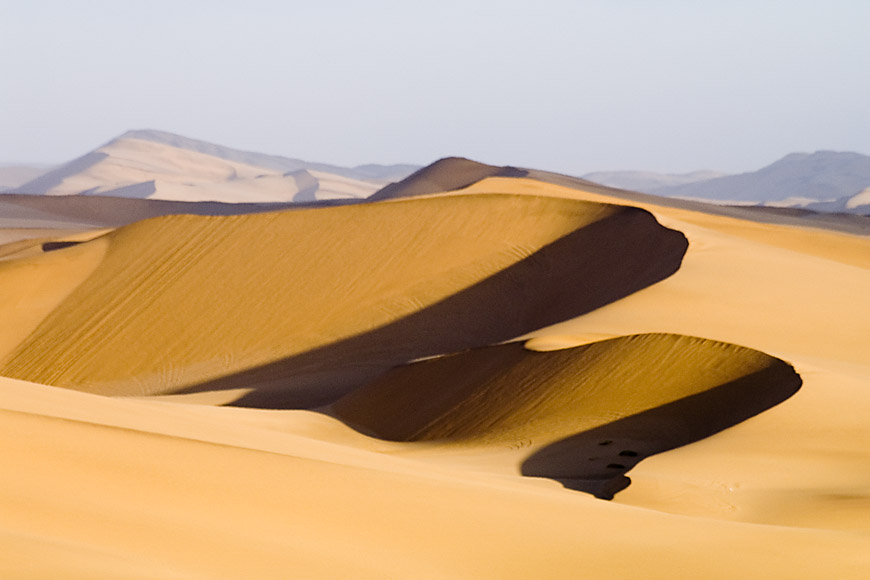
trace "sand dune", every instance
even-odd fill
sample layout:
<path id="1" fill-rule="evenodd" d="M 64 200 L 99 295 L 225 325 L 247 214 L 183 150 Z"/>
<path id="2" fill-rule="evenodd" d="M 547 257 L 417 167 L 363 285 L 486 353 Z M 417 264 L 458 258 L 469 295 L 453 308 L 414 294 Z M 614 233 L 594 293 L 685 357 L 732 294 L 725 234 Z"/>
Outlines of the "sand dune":
<path id="1" fill-rule="evenodd" d="M 488 177 L 522 177 L 528 174 L 526 170 L 510 167 L 502 167 L 492 166 L 463 158 L 452 157 L 442 159 L 417 171 L 406 178 L 396 183 L 388 185 L 368 198 L 373 201 L 419 196 L 459 189 L 477 182 Z"/>
<path id="2" fill-rule="evenodd" d="M 869 563 L 865 536 L 679 517 L 616 505 L 523 478 L 512 479 L 457 471 L 333 444 L 292 432 L 295 416 L 283 416 L 284 432 L 266 428 L 269 414 L 238 409 L 214 409 L 108 398 L 4 379 L 0 431 L 6 461 L 25 468 L 0 471 L 4 514 L 0 527 L 0 567 L 9 578 L 287 578 L 382 577 L 520 579 L 543 574 L 552 578 L 576 578 L 579 569 L 590 578 L 639 577 L 667 578 L 689 574 L 707 578 L 815 578 L 829 573 L 839 578 L 860 578 Z"/>
<path id="3" fill-rule="evenodd" d="M 528 178 L 536 181 L 574 189 L 580 192 L 599 194 L 634 204 L 650 204 L 660 207 L 667 207 L 770 224 L 814 227 L 870 236 L 870 218 L 859 215 L 842 216 L 792 208 L 778 208 L 763 206 L 735 206 L 711 204 L 687 199 L 662 197 L 603 185 L 584 179 L 540 170 L 491 166 L 460 158 L 445 158 L 396 183 L 384 188 L 369 198 L 370 200 L 393 199 L 438 193 L 442 191 L 468 188 L 488 178 L 499 177 Z M 519 187 L 515 183 L 506 189 L 511 190 Z"/>
<path id="4" fill-rule="evenodd" d="M 149 200 L 82 198 L 68 206 L 9 203 L 11 224 L 38 223 L 0 250 L 0 450 L 11 468 L 0 470 L 0 575 L 12 578 L 550 578 L 866 578 L 870 569 L 870 402 L 867 346 L 870 240 L 854 223 L 806 221 L 801 216 L 762 214 L 625 192 L 535 170 L 508 171 L 453 158 L 422 171 L 377 203 L 225 216 L 159 215 L 158 207 L 211 207 Z M 154 213 L 158 216 L 109 231 L 96 227 Z M 84 200 L 106 201 L 105 214 L 88 214 Z M 85 222 L 53 232 L 51 222 Z"/>
<path id="5" fill-rule="evenodd" d="M 342 398 L 333 406 L 338 416 L 380 437 L 398 441 L 515 442 L 527 439 L 552 441 L 681 399 L 699 394 L 758 373 L 770 376 L 756 379 L 756 397 L 766 398 L 765 389 L 776 389 L 779 385 L 769 377 L 781 377 L 790 396 L 796 388 L 797 375 L 784 363 L 756 351 L 697 338 L 664 334 L 633 336 L 597 342 L 583 346 L 546 352 L 529 351 L 520 342 L 482 348 L 399 367 L 372 383 Z M 734 403 L 751 404 L 742 397 Z M 718 413 L 730 414 L 725 406 Z"/>
<path id="6" fill-rule="evenodd" d="M 777 356 L 793 364 L 805 382 L 802 390 L 783 405 L 707 440 L 648 459 L 632 471 L 633 485 L 615 499 L 683 514 L 749 521 L 839 529 L 867 529 L 868 488 L 870 459 L 860 443 L 870 440 L 870 432 L 861 418 L 870 413 L 870 403 L 863 391 L 870 363 L 865 346 L 870 311 L 860 307 L 870 289 L 870 238 L 811 228 L 767 225 L 672 207 L 666 199 L 662 204 L 631 202 L 652 211 L 663 224 L 686 233 L 690 246 L 680 270 L 667 280 L 587 315 L 534 333 L 543 338 L 555 335 L 565 347 L 573 334 L 577 343 L 588 342 L 584 336 L 610 336 L 643 332 L 667 332 L 698 336 L 739 344 Z M 543 184 L 531 179 L 488 179 L 461 191 L 462 196 L 490 191 L 556 195 L 608 203 L 626 203 L 616 196 Z M 795 473 L 783 481 L 782 473 Z"/>
<path id="7" fill-rule="evenodd" d="M 138 222 L 92 242 L 51 253 L 52 260 L 73 252 L 99 264 L 63 303 L 53 309 L 34 332 L 0 360 L 0 372 L 7 376 L 106 394 L 148 394 L 241 387 L 264 390 L 270 405 L 299 406 L 318 401 L 407 360 L 501 341 L 585 312 L 664 278 L 677 269 L 686 246 L 682 235 L 659 226 L 647 212 L 575 201 L 525 196 L 471 196 L 218 218 L 171 216 Z M 247 403 L 260 404 L 253 394 Z"/>
<path id="8" fill-rule="evenodd" d="M 523 466 L 523 474 L 557 478 L 569 486 L 609 499 L 628 483 L 623 474 L 645 457 L 707 437 L 779 403 L 796 391 L 801 381 L 788 364 L 753 350 L 680 335 L 642 335 L 604 341 L 571 349 L 542 352 L 528 351 L 519 343 L 482 348 L 398 368 L 342 398 L 333 406 L 336 416 L 367 433 L 395 441 L 433 441 L 479 445 L 508 445 L 528 448 L 532 453 Z"/>
<path id="9" fill-rule="evenodd" d="M 230 203 L 259 202 L 291 202 L 301 191 L 292 172 L 306 172 L 304 167 L 284 172 L 266 156 L 246 155 L 214 155 L 225 151 L 201 147 L 184 147 L 186 141 L 157 140 L 133 131 L 97 149 L 16 188 L 17 193 L 48 195 L 102 195 L 125 198 L 182 201 L 218 201 Z M 369 181 L 317 170 L 311 198 L 303 200 L 368 197 L 382 185 L 380 180 Z M 268 166 L 255 164 L 264 157 Z"/>

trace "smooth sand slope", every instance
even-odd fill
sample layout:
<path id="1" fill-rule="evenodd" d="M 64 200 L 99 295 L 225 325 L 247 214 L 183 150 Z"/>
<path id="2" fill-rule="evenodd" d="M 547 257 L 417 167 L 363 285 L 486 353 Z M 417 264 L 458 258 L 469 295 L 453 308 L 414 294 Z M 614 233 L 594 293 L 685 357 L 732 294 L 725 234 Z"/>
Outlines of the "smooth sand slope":
<path id="1" fill-rule="evenodd" d="M 0 378 L 0 451 L 13 468 L 0 470 L 0 572 L 10 578 L 680 578 L 866 578 L 870 569 L 870 361 L 867 349 L 870 238 L 754 220 L 597 187 L 559 176 L 471 178 L 453 175 L 448 162 L 426 179 L 433 183 L 458 183 L 459 191 L 367 205 L 225 217 L 166 216 L 126 226 L 82 244 L 0 260 L 0 321 L 0 374 L 26 379 Z M 335 403 L 315 411 L 275 409 Z"/>
<path id="2" fill-rule="evenodd" d="M 802 381 L 788 364 L 756 351 L 697 338 L 662 334 L 625 337 L 552 352 L 533 352 L 516 343 L 482 348 L 396 368 L 372 383 L 345 396 L 333 406 L 336 416 L 365 432 L 394 441 L 431 441 L 471 445 L 518 446 L 533 452 L 522 468 L 525 475 L 557 478 L 570 487 L 609 499 L 629 482 L 622 475 L 647 456 L 707 437 L 783 401 L 795 392 Z"/>
<path id="3" fill-rule="evenodd" d="M 320 440 L 300 431 L 308 416 L 293 411 L 272 419 L 262 411 L 200 407 L 113 399 L 5 379 L 0 439 L 7 462 L 20 468 L 0 471 L 3 517 L 0 521 L 0 569 L 11 578 L 167 578 L 413 578 L 434 579 L 477 578 L 610 578 L 615 577 L 794 578 L 861 578 L 868 567 L 867 540 L 860 535 L 674 516 L 615 504 L 525 478 L 504 478 L 458 471 Z M 333 426 L 320 424 L 310 431 L 323 436 Z"/>
<path id="4" fill-rule="evenodd" d="M 501 341 L 586 312 L 666 277 L 677 269 L 686 246 L 682 235 L 659 226 L 650 214 L 639 210 L 568 200 L 526 196 L 471 196 L 230 217 L 167 216 L 133 224 L 91 242 L 54 252 L 45 259 L 96 262 L 93 271 L 73 277 L 56 276 L 51 291 L 68 293 L 62 303 L 40 310 L 19 300 L 5 304 L 45 316 L 29 336 L 1 354 L 0 373 L 7 376 L 104 394 L 137 395 L 232 388 L 257 389 L 244 403 L 291 407 L 308 406 L 408 360 Z M 0 272 L 0 280 L 42 296 L 37 286 Z M 37 255 L 24 265 L 5 266 L 32 273 L 48 269 Z"/>

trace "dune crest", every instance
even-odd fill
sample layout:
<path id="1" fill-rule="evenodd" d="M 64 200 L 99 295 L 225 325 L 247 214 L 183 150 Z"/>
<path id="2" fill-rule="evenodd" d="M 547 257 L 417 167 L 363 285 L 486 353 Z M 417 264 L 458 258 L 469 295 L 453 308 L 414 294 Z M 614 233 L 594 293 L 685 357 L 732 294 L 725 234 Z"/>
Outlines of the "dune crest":
<path id="1" fill-rule="evenodd" d="M 509 166 L 505 167 L 492 166 L 460 157 L 449 157 L 437 161 L 419 170 L 402 180 L 386 186 L 369 197 L 369 201 L 376 201 L 421 196 L 464 188 L 488 177 L 525 177 L 529 171 Z"/>
<path id="2" fill-rule="evenodd" d="M 303 389 L 320 403 L 337 394 L 407 360 L 503 341 L 596 308 L 666 277 L 678 268 L 687 243 L 682 235 L 659 225 L 649 213 L 635 209 L 544 197 L 487 195 L 425 199 L 356 206 L 224 217 L 170 216 L 138 222 L 100 238 L 109 248 L 97 269 L 22 342 L 0 362 L 0 370 L 5 376 L 104 394 L 135 395 L 246 387 L 278 392 L 278 399 Z M 282 406 L 314 404 L 289 397 Z M 266 407 L 282 401 L 248 401 Z M 91 243 L 83 243 L 73 249 L 86 253 Z"/>
<path id="3" fill-rule="evenodd" d="M 365 432 L 394 441 L 434 441 L 478 445 L 521 446 L 536 450 L 523 467 L 523 474 L 557 478 L 578 489 L 592 490 L 600 497 L 611 496 L 612 483 L 644 457 L 707 437 L 781 402 L 796 392 L 802 380 L 787 363 L 758 351 L 710 340 L 670 334 L 651 334 L 616 338 L 569 349 L 535 353 L 516 343 L 481 348 L 399 367 L 339 400 L 332 408 L 338 417 Z"/>

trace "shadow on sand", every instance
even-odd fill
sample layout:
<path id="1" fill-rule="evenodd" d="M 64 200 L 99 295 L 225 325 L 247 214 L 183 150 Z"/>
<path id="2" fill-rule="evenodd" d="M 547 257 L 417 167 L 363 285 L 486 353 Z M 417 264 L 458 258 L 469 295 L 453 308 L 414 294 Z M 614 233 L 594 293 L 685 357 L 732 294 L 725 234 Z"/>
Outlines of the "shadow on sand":
<path id="1" fill-rule="evenodd" d="M 617 213 L 559 239 L 502 271 L 440 302 L 382 327 L 259 367 L 180 389 L 177 394 L 252 387 L 251 392 L 233 403 L 237 406 L 265 408 L 312 408 L 328 404 L 393 367 L 417 359 L 506 341 L 537 329 L 581 315 L 638 291 L 666 278 L 678 270 L 689 243 L 682 233 L 662 227 L 648 211 L 625 207 Z"/>
<path id="2" fill-rule="evenodd" d="M 616 493 L 628 487 L 630 480 L 625 474 L 646 457 L 700 440 L 735 425 L 784 401 L 796 393 L 803 381 L 790 365 L 782 361 L 777 361 L 769 367 L 714 388 L 566 438 L 540 449 L 525 460 L 521 470 L 523 475 L 555 479 L 567 488 L 588 493 L 602 499 L 612 499 Z"/>

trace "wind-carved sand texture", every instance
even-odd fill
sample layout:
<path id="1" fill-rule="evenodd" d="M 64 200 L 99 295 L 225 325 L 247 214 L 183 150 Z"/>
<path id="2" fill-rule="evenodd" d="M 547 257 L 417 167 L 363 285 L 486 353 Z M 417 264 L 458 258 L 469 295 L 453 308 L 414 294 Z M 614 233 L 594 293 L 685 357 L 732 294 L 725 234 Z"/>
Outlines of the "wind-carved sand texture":
<path id="1" fill-rule="evenodd" d="M 95 242 L 109 247 L 96 270 L 26 338 L 0 360 L 0 373 L 11 377 L 103 394 L 138 395 L 240 388 L 255 389 L 241 404 L 275 407 L 305 407 L 322 403 L 392 367 L 412 359 L 503 341 L 587 312 L 655 282 L 676 271 L 687 245 L 682 235 L 659 225 L 647 211 L 561 199 L 524 196 L 469 196 L 220 218 L 165 216 L 121 228 Z M 87 253 L 88 242 L 75 248 Z"/>
<path id="2" fill-rule="evenodd" d="M 535 170 L 491 167 L 454 157 L 435 164 L 378 194 L 376 203 L 258 213 L 270 207 L 130 199 L 9 197 L 0 204 L 0 448 L 0 577 L 51 579 L 414 579 L 806 578 L 866 579 L 870 573 L 870 352 L 867 348 L 870 242 L 860 222 L 745 211 L 626 192 Z M 277 169 L 310 200 L 315 168 Z M 76 175 L 87 177 L 112 168 L 94 157 Z M 214 153 L 206 144 L 169 141 L 198 153 Z M 224 151 L 229 166 L 257 158 Z"/>
<path id="3" fill-rule="evenodd" d="M 534 451 L 522 466 L 522 474 L 560 479 L 565 485 L 608 499 L 629 483 L 623 474 L 645 457 L 707 437 L 779 403 L 794 394 L 802 381 L 787 363 L 759 352 L 728 344 L 678 335 L 653 334 L 619 338 L 563 350 L 533 353 L 517 343 L 481 348 L 399 367 L 374 382 L 342 398 L 333 407 L 336 416 L 367 433 L 395 441 L 428 441 L 473 445 L 513 445 L 527 447 Z"/>

